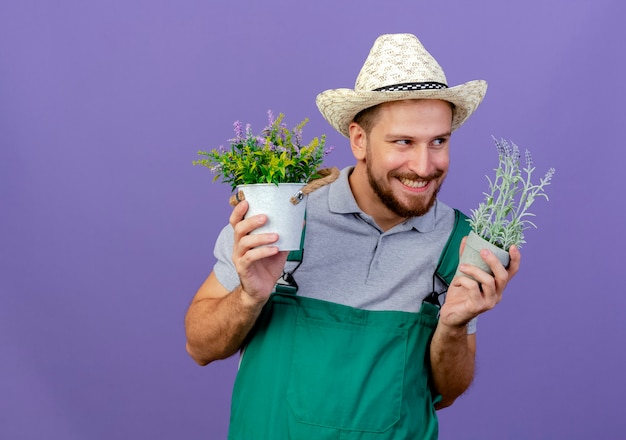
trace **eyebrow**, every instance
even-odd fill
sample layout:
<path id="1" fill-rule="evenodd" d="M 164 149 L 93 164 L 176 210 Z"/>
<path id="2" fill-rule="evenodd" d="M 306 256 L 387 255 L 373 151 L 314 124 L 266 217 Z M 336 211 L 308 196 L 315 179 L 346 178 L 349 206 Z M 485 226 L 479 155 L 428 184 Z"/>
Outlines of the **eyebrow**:
<path id="1" fill-rule="evenodd" d="M 397 133 L 389 133 L 384 137 L 387 139 L 415 139 L 415 136 L 403 134 L 400 132 Z M 452 133 L 453 132 L 449 131 L 444 133 L 436 135 L 431 137 L 431 139 L 447 138 L 451 137 Z"/>

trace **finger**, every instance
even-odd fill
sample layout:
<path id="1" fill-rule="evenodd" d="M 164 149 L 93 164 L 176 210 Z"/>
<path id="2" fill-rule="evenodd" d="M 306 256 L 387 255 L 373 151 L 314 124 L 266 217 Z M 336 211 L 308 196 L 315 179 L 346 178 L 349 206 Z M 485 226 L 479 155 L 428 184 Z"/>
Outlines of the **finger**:
<path id="1" fill-rule="evenodd" d="M 235 245 L 239 252 L 241 256 L 242 255 L 249 250 L 261 247 L 270 247 L 268 246 L 278 241 L 279 236 L 275 233 L 261 233 L 259 234 L 252 234 L 243 236 Z"/>
<path id="2" fill-rule="evenodd" d="M 470 319 L 482 313 L 495 307 L 499 300 L 497 296 L 493 294 L 495 289 L 486 285 L 482 285 L 472 278 L 464 277 L 457 277 L 455 282 L 456 286 L 461 288 L 458 292 L 462 291 L 468 308 L 468 311 L 471 315 Z"/>
<path id="3" fill-rule="evenodd" d="M 265 258 L 273 256 L 279 253 L 279 249 L 275 246 L 258 246 L 256 247 L 250 248 L 243 252 L 236 261 L 235 265 L 244 270 L 252 266 L 256 262 Z"/>
<path id="4" fill-rule="evenodd" d="M 243 219 L 248 209 L 248 202 L 242 201 L 236 205 L 233 209 L 229 218 L 230 225 L 234 227 Z"/>
<path id="5" fill-rule="evenodd" d="M 260 214 L 239 221 L 233 225 L 234 231 L 234 235 L 235 243 L 255 230 L 267 223 L 267 215 Z"/>
<path id="6" fill-rule="evenodd" d="M 488 251 L 484 250 L 485 253 L 483 259 L 490 267 L 494 275 L 494 277 L 498 294 L 501 295 L 509 282 L 519 269 L 521 256 L 517 247 L 513 246 L 509 249 L 510 262 L 506 268 L 501 264 L 495 255 Z"/>
<path id="7" fill-rule="evenodd" d="M 472 279 L 480 284 L 487 284 L 492 281 L 494 277 L 490 274 L 482 269 L 472 264 L 459 264 L 458 270 L 463 274 Z"/>
<path id="8" fill-rule="evenodd" d="M 511 259 L 508 269 L 509 274 L 509 278 L 515 275 L 518 271 L 520 266 L 521 260 L 521 254 L 517 246 L 513 245 L 509 250 L 509 254 Z"/>
<path id="9" fill-rule="evenodd" d="M 482 249 L 480 253 L 481 257 L 489 267 L 493 274 L 494 278 L 501 281 L 506 282 L 508 278 L 508 274 L 507 270 L 496 256 L 496 255 L 487 249 Z"/>
<path id="10" fill-rule="evenodd" d="M 243 284 L 244 280 L 248 278 L 250 272 L 255 264 L 261 260 L 277 255 L 280 252 L 276 246 L 263 246 L 266 244 L 271 244 L 277 240 L 277 234 L 255 234 L 243 238 L 235 247 L 233 251 L 233 262 Z M 266 235 L 271 237 L 265 237 Z"/>
<path id="11" fill-rule="evenodd" d="M 497 289 L 497 284 L 494 276 L 473 265 L 463 264 L 458 268 L 461 272 L 472 278 L 462 277 L 468 281 L 464 281 L 463 286 L 469 289 L 475 289 L 479 293 L 481 298 L 489 304 L 489 308 L 491 308 L 501 300 L 501 291 L 504 289 Z"/>

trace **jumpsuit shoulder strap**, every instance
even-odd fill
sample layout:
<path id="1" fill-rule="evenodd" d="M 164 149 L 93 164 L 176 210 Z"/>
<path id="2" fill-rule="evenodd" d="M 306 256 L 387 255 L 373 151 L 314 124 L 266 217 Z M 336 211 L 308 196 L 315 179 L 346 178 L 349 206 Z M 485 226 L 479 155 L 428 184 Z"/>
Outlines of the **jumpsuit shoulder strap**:
<path id="1" fill-rule="evenodd" d="M 459 263 L 459 249 L 462 238 L 468 235 L 471 229 L 468 221 L 469 217 L 455 208 L 455 221 L 452 231 L 444 248 L 440 256 L 436 270 L 436 275 L 448 285 L 451 283 Z"/>
<path id="2" fill-rule="evenodd" d="M 306 232 L 306 211 L 305 213 L 305 219 L 302 231 L 300 245 L 298 250 L 290 251 L 287 257 L 287 261 L 299 263 L 290 272 L 284 271 L 274 287 L 274 293 L 296 295 L 298 290 L 298 286 L 293 276 L 293 272 L 299 267 L 302 262 L 304 249 L 304 243 Z"/>
<path id="3" fill-rule="evenodd" d="M 303 253 L 304 243 L 306 232 L 306 211 L 305 214 L 305 218 L 303 227 L 301 235 L 301 239 L 299 249 L 297 250 L 290 251 L 287 258 L 287 261 L 290 261 L 301 262 L 303 257 Z"/>

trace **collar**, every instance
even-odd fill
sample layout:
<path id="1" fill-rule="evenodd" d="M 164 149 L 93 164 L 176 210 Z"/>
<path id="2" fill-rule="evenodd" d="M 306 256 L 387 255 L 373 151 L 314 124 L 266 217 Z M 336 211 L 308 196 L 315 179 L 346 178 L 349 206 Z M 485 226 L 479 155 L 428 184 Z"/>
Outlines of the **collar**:
<path id="1" fill-rule="evenodd" d="M 341 214 L 357 214 L 360 216 L 371 220 L 370 216 L 362 211 L 356 202 L 350 187 L 348 178 L 354 167 L 347 167 L 342 169 L 337 180 L 330 185 L 328 194 L 329 200 L 329 208 L 332 213 Z M 437 200 L 434 205 L 424 216 L 412 217 L 391 229 L 392 231 L 414 229 L 420 232 L 429 232 L 434 230 L 436 221 L 438 202 Z"/>

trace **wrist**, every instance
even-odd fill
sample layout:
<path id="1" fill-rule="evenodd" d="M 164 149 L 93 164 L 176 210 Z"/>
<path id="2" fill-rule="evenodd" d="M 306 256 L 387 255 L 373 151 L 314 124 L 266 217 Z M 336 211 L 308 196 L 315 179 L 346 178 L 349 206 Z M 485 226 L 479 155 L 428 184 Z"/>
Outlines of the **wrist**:
<path id="1" fill-rule="evenodd" d="M 467 332 L 468 323 L 462 324 L 451 323 L 447 323 L 440 319 L 437 329 L 438 328 L 439 332 L 446 336 L 448 338 L 459 338 L 466 337 L 468 333 Z"/>
<path id="2" fill-rule="evenodd" d="M 247 292 L 244 287 L 240 284 L 233 293 L 234 293 L 238 296 L 239 302 L 244 309 L 250 311 L 254 313 L 258 313 L 262 308 L 267 301 L 268 298 L 261 298 L 252 295 Z"/>

